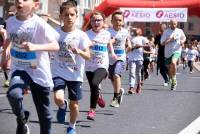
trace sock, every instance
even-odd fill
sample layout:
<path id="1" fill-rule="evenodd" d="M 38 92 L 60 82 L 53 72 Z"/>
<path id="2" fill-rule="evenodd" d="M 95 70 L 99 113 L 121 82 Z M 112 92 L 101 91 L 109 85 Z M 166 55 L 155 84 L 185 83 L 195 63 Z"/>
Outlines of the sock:
<path id="1" fill-rule="evenodd" d="M 5 80 L 8 80 L 8 75 L 7 71 L 4 71 L 4 74 Z"/>
<path id="2" fill-rule="evenodd" d="M 73 128 L 74 130 L 75 128 L 76 123 L 72 124 L 73 123 L 69 123 L 69 127 Z"/>
<path id="3" fill-rule="evenodd" d="M 65 108 L 67 107 L 65 103 L 64 104 L 64 105 L 59 108 L 63 109 L 67 109 Z"/>
<path id="4" fill-rule="evenodd" d="M 114 98 L 118 97 L 120 94 L 121 93 L 114 93 Z"/>

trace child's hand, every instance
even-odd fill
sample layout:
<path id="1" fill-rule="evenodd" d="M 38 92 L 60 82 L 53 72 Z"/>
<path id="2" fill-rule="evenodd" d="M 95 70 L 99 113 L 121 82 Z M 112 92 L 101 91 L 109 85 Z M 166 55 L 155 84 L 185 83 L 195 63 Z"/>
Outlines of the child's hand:
<path id="1" fill-rule="evenodd" d="M 81 50 L 79 48 L 75 47 L 71 49 L 74 54 L 80 54 Z"/>
<path id="2" fill-rule="evenodd" d="M 111 57 L 116 60 L 118 60 L 118 56 L 115 54 L 111 54 Z"/>
<path id="3" fill-rule="evenodd" d="M 26 50 L 27 51 L 36 51 L 37 50 L 36 45 L 34 45 L 30 42 L 23 42 L 22 44 L 22 48 Z"/>
<path id="4" fill-rule="evenodd" d="M 116 39 L 112 37 L 110 41 L 113 45 L 116 41 Z"/>

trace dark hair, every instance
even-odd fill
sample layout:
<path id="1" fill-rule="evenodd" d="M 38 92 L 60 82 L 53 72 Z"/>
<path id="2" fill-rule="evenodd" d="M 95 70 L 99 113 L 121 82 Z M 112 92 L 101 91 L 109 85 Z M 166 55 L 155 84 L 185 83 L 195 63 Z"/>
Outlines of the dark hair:
<path id="1" fill-rule="evenodd" d="M 71 7 L 75 9 L 76 15 L 78 11 L 77 10 L 77 2 L 74 0 L 69 0 L 67 1 L 62 3 L 62 5 L 60 7 L 60 13 L 61 15 L 63 11 L 69 8 L 71 8 Z"/>
<path id="2" fill-rule="evenodd" d="M 152 38 L 156 38 L 155 37 L 153 34 L 149 34 L 151 35 L 148 35 L 147 39 L 151 40 Z"/>
<path id="3" fill-rule="evenodd" d="M 118 10 L 119 11 L 115 11 L 112 15 L 111 17 L 112 21 L 114 17 L 116 15 L 122 15 L 124 20 L 124 15 L 122 11 Z"/>

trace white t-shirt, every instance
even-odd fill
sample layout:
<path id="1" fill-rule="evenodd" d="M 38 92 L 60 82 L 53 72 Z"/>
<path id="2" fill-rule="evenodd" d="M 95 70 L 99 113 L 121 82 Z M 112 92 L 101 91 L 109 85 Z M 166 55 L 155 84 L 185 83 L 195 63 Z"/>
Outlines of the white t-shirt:
<path id="1" fill-rule="evenodd" d="M 194 49 L 188 49 L 187 55 L 187 59 L 190 61 L 195 61 L 195 60 L 198 55 L 198 51 Z"/>
<path id="2" fill-rule="evenodd" d="M 128 60 L 131 61 L 140 61 L 138 60 L 143 61 L 143 47 L 139 47 L 141 48 L 135 49 L 132 51 L 128 53 L 128 58 L 129 56 Z M 144 44 L 148 43 L 148 39 L 142 36 L 135 36 L 131 41 L 131 43 L 133 47 L 137 45 L 146 45 Z"/>
<path id="3" fill-rule="evenodd" d="M 89 47 L 90 41 L 87 35 L 83 31 L 76 29 L 74 31 L 70 32 L 64 32 L 60 27 L 56 29 L 58 33 L 60 33 L 59 43 L 60 49 L 59 51 L 55 53 L 55 56 L 53 61 L 52 68 L 53 77 L 57 77 L 57 76 L 61 77 L 66 80 L 71 81 L 81 81 L 82 83 L 83 79 L 85 70 L 85 59 L 79 55 L 74 54 L 71 50 L 70 48 L 76 47 L 82 50 L 87 49 L 85 48 Z"/>
<path id="4" fill-rule="evenodd" d="M 176 28 L 173 30 L 171 28 L 167 28 L 169 29 L 165 30 L 161 37 L 161 44 L 167 39 L 174 36 L 176 37 L 176 40 L 173 41 L 165 45 L 165 57 L 168 58 L 175 53 L 179 53 L 181 54 L 182 47 L 181 46 L 181 41 L 180 43 L 181 39 L 182 39 L 186 38 L 184 32 L 183 33 L 182 29 Z"/>
<path id="5" fill-rule="evenodd" d="M 110 40 L 111 36 L 109 32 L 105 30 L 102 31 L 98 33 L 96 33 L 91 30 L 90 30 L 86 32 L 90 40 L 95 43 L 90 49 L 91 55 L 91 59 L 86 61 L 86 71 L 89 71 L 94 72 L 96 69 L 101 68 L 105 68 L 107 70 L 109 65 L 108 48 L 108 44 Z"/>
<path id="6" fill-rule="evenodd" d="M 12 40 L 11 55 L 11 72 L 15 71 L 16 70 L 23 70 L 27 72 L 34 82 L 42 86 L 47 87 L 53 87 L 52 74 L 51 76 L 50 63 L 49 56 L 47 51 L 36 51 L 28 52 L 20 47 L 22 42 L 26 41 L 35 44 L 44 44 L 49 43 L 58 39 L 59 38 L 59 34 L 48 24 L 41 18 L 36 15 L 33 15 L 30 19 L 23 21 L 18 20 L 15 16 L 11 17 L 7 20 L 7 27 L 8 39 Z"/>
<path id="7" fill-rule="evenodd" d="M 188 49 L 189 48 L 182 48 L 181 56 L 182 58 L 186 58 L 187 57 Z"/>
<path id="8" fill-rule="evenodd" d="M 111 38 L 114 38 L 115 39 L 115 43 L 113 44 L 113 48 L 115 53 L 119 58 L 119 60 L 125 61 L 126 59 L 126 55 L 125 46 L 127 38 L 129 38 L 129 34 L 127 30 L 123 28 L 119 31 L 114 30 L 113 28 L 109 28 L 108 30 L 111 34 Z M 109 64 L 112 65 L 118 60 L 113 59 L 110 55 L 109 60 Z"/>

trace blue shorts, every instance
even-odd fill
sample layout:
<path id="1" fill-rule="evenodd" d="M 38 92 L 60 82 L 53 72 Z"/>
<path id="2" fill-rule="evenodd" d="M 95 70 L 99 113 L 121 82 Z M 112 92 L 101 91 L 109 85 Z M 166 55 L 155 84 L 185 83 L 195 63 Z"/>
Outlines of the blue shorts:
<path id="1" fill-rule="evenodd" d="M 65 90 L 65 89 L 67 85 L 68 91 L 68 99 L 75 101 L 77 101 L 81 99 L 82 99 L 82 82 L 78 81 L 68 81 L 60 77 L 55 77 L 53 78 L 54 86 L 54 92 L 60 90 Z"/>
<path id="2" fill-rule="evenodd" d="M 109 65 L 109 70 L 108 68 L 109 73 L 109 77 L 112 81 L 113 80 L 113 76 L 116 74 L 120 76 L 120 78 L 125 69 L 125 62 L 120 60 L 118 61 L 116 61 L 113 65 Z"/>

